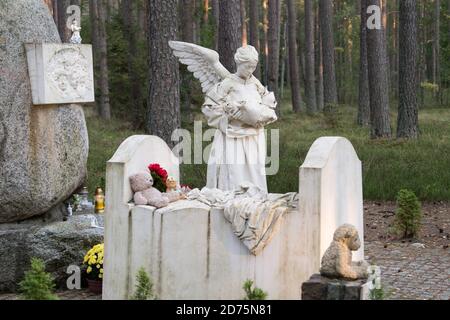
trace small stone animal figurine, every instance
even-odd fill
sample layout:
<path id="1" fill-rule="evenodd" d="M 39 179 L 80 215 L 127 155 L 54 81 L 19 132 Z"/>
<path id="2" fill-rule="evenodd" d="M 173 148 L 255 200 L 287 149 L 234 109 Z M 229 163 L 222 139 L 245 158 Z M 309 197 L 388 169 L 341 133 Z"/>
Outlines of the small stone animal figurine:
<path id="1" fill-rule="evenodd" d="M 334 232 L 333 240 L 322 258 L 320 271 L 321 275 L 332 278 L 340 278 L 352 280 L 363 279 L 368 277 L 368 270 L 369 265 L 366 261 L 352 262 L 352 251 L 355 251 L 359 249 L 361 245 L 357 229 L 353 225 L 347 224 L 343 224 Z"/>
<path id="2" fill-rule="evenodd" d="M 134 197 L 133 197 L 135 205 L 150 205 L 159 208 L 167 206 L 171 202 L 177 201 L 182 198 L 181 194 L 176 192 L 165 193 L 161 193 L 160 191 L 153 187 L 153 178 L 149 172 L 142 171 L 129 177 L 130 180 L 131 188 L 134 193 Z"/>

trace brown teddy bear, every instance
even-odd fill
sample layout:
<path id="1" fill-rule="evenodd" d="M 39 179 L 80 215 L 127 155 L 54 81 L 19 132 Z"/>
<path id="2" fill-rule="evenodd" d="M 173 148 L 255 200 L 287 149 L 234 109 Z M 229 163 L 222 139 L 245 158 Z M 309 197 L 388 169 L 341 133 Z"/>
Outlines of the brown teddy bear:
<path id="1" fill-rule="evenodd" d="M 133 197 L 135 205 L 148 205 L 153 206 L 157 208 L 165 207 L 170 203 L 178 200 L 184 198 L 182 194 L 178 192 L 161 193 L 160 191 L 153 187 L 153 178 L 149 172 L 142 171 L 129 177 L 130 181 L 131 188 L 134 193 L 134 197 Z"/>

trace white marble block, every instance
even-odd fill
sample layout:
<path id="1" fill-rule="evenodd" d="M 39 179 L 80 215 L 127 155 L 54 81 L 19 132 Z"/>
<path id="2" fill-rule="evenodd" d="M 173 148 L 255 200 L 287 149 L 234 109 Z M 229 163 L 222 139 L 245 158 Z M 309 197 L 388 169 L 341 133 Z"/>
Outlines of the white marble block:
<path id="1" fill-rule="evenodd" d="M 300 171 L 300 188 L 299 207 L 290 209 L 286 214 L 278 232 L 259 255 L 254 257 L 233 233 L 231 225 L 225 220 L 222 209 L 212 208 L 197 201 L 182 200 L 157 210 L 149 206 L 135 206 L 129 202 L 132 196 L 128 180 L 130 175 L 144 168 L 151 162 L 158 162 L 178 179 L 178 164 L 172 152 L 162 140 L 153 136 L 133 136 L 124 141 L 107 165 L 105 228 L 105 275 L 103 287 L 103 299 L 127 299 L 134 293 L 136 273 L 142 266 L 152 278 L 156 295 L 162 299 L 242 299 L 244 295 L 242 287 L 245 280 L 250 279 L 267 293 L 269 299 L 301 299 L 301 284 L 319 271 L 322 254 L 330 243 L 336 227 L 343 223 L 350 223 L 356 226 L 362 238 L 362 197 L 361 164 L 350 142 L 344 138 L 332 137 L 320 138 L 313 144 Z M 362 257 L 363 249 L 353 256 L 358 259 Z"/>
<path id="2" fill-rule="evenodd" d="M 242 286 L 247 279 L 252 279 L 256 285 L 268 293 L 268 299 L 299 299 L 300 283 L 309 277 L 309 272 L 303 268 L 302 259 L 304 255 L 301 236 L 298 231 L 298 227 L 301 223 L 301 215 L 296 209 L 287 213 L 279 231 L 259 255 L 254 256 L 236 236 L 221 209 L 213 209 L 197 201 L 183 201 L 171 204 L 167 207 L 159 210 L 146 206 L 138 206 L 131 209 L 131 230 L 132 234 L 130 252 L 130 281 L 128 297 L 134 293 L 136 284 L 135 280 L 138 269 L 144 267 L 153 280 L 155 292 L 160 299 L 198 299 L 231 300 L 242 299 L 245 295 Z M 106 298 L 112 297 L 106 291 Z"/>
<path id="3" fill-rule="evenodd" d="M 29 43 L 25 45 L 27 55 L 28 67 L 31 85 L 33 102 L 34 105 L 59 104 L 86 103 L 95 101 L 95 97 L 93 71 L 92 46 L 88 44 L 68 44 L 46 43 Z"/>
<path id="4" fill-rule="evenodd" d="M 167 145 L 161 138 L 154 136 L 136 135 L 128 138 L 121 144 L 111 159 L 107 162 L 106 171 L 105 220 L 105 233 L 104 238 L 105 244 L 104 273 L 104 298 L 111 299 L 125 299 L 127 295 L 130 276 L 129 253 L 129 247 L 133 238 L 133 234 L 129 232 L 131 227 L 130 210 L 135 206 L 130 201 L 133 196 L 129 181 L 131 175 L 146 169 L 149 164 L 158 163 L 167 170 L 168 174 L 179 181 L 179 162 Z"/>
<path id="5" fill-rule="evenodd" d="M 353 254 L 353 261 L 364 260 L 364 240 L 362 174 L 361 163 L 350 141 L 342 137 L 321 137 L 315 141 L 311 147 L 303 164 L 300 169 L 299 186 L 299 209 L 305 214 L 306 224 L 301 227 L 313 230 L 308 244 L 315 255 L 322 257 L 333 238 L 334 231 L 344 223 L 352 224 L 357 228 L 361 241 L 361 248 Z M 319 270 L 319 264 L 313 268 Z"/>

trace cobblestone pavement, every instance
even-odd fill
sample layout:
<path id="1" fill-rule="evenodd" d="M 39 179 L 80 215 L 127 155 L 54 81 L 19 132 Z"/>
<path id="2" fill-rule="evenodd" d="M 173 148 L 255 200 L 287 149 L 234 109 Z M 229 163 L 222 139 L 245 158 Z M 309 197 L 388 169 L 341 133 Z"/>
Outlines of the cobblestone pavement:
<path id="1" fill-rule="evenodd" d="M 96 295 L 90 292 L 86 289 L 83 289 L 79 290 L 70 290 L 56 292 L 60 300 L 99 300 L 101 299 L 101 295 Z M 0 294 L 0 300 L 19 300 L 20 298 L 21 297 L 16 294 Z"/>
<path id="2" fill-rule="evenodd" d="M 392 233 L 396 208 L 395 202 L 384 202 L 364 201 L 364 212 L 365 228 L 364 232 L 365 244 L 365 254 L 368 261 L 381 267 L 381 280 L 389 299 L 437 299 L 450 300 L 450 202 L 434 202 L 422 203 L 422 209 L 423 215 L 421 228 L 417 239 L 401 240 Z"/>
<path id="3" fill-rule="evenodd" d="M 365 242 L 365 248 L 366 258 L 373 264 L 380 266 L 381 270 L 381 280 L 384 291 L 387 295 L 385 299 L 426 300 L 450 300 L 450 253 L 448 249 L 440 248 L 423 248 L 414 246 L 412 243 L 391 243 L 385 248 L 385 244 L 379 241 Z"/>

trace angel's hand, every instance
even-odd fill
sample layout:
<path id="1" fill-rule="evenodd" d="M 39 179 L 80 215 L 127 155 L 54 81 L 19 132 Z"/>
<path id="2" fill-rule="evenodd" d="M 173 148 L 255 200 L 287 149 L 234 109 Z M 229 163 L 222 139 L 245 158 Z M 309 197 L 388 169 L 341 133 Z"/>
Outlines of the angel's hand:
<path id="1" fill-rule="evenodd" d="M 237 120 L 242 120 L 243 114 L 242 116 L 242 111 L 239 109 L 237 109 L 228 116 L 231 118 Z"/>

